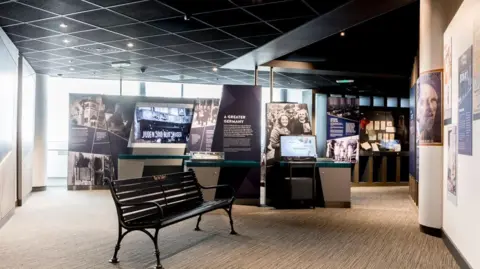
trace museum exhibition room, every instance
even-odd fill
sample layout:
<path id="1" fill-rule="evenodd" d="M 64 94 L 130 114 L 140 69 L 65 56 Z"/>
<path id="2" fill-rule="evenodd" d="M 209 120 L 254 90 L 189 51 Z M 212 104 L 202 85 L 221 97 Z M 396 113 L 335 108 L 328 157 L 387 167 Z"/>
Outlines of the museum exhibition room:
<path id="1" fill-rule="evenodd" d="M 0 0 L 0 140 L 0 269 L 61 269 L 65 268 L 140 269 L 150 268 L 261 269 L 480 269 L 480 171 L 480 79 L 480 0 Z"/>

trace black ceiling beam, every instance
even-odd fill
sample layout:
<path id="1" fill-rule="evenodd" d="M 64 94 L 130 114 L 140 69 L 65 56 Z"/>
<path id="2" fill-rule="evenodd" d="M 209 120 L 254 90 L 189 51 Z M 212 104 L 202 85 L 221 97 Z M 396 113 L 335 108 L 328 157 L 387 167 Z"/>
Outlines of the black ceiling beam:
<path id="1" fill-rule="evenodd" d="M 249 70 L 254 70 L 255 66 L 259 66 L 293 52 L 357 25 L 389 12 L 414 2 L 418 0 L 353 0 L 337 8 L 287 33 L 257 49 L 250 52 L 222 66 L 222 68 Z"/>

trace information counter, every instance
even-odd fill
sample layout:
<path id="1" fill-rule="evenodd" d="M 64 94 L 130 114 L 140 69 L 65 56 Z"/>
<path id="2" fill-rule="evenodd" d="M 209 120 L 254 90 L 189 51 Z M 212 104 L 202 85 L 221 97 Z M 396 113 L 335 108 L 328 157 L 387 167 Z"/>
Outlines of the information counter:
<path id="1" fill-rule="evenodd" d="M 184 161 L 190 159 L 190 155 L 156 155 L 134 154 L 120 154 L 118 157 L 118 179 L 123 179 L 136 178 L 144 176 L 156 175 L 179 172 L 183 172 Z"/>
<path id="2" fill-rule="evenodd" d="M 267 167 L 266 183 L 267 205 L 282 208 L 295 205 L 288 200 L 292 195 L 293 189 L 286 189 L 285 186 L 291 183 L 284 184 L 290 177 L 315 177 L 315 188 L 314 192 L 316 202 L 315 206 L 322 207 L 332 207 L 349 208 L 351 205 L 351 171 L 352 163 L 346 163 L 324 162 L 320 161 L 314 162 L 315 169 L 295 169 L 295 172 L 291 172 L 290 163 L 281 161 Z M 311 187 L 309 190 L 305 189 L 301 191 L 308 192 L 312 192 Z M 293 175 L 290 173 L 296 173 Z"/>
<path id="3" fill-rule="evenodd" d="M 212 161 L 191 161 L 185 161 L 185 169 L 192 169 L 194 170 L 200 184 L 204 186 L 221 185 L 225 184 L 233 187 L 236 192 L 236 204 L 251 205 L 259 205 L 260 191 L 260 162 L 252 161 L 230 161 L 226 160 Z M 228 189 L 215 189 L 211 190 L 203 190 L 204 198 L 206 200 L 220 199 L 228 197 L 229 191 Z"/>

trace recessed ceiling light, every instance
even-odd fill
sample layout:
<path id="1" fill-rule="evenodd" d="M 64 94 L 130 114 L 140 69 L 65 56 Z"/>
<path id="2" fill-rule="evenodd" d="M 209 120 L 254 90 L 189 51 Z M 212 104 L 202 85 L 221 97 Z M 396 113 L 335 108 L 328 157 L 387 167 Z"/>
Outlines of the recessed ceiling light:
<path id="1" fill-rule="evenodd" d="M 340 35 L 340 36 L 344 37 L 342 36 L 345 36 L 345 32 L 341 32 Z"/>
<path id="2" fill-rule="evenodd" d="M 60 26 L 62 28 L 66 28 L 69 26 L 63 23 L 61 23 Z"/>
<path id="3" fill-rule="evenodd" d="M 218 69 L 217 67 L 213 67 L 212 69 L 215 73 L 216 71 L 217 73 Z"/>
<path id="4" fill-rule="evenodd" d="M 336 80 L 337 83 L 342 84 L 348 83 L 352 83 L 355 81 L 351 79 L 345 79 L 343 80 Z"/>
<path id="5" fill-rule="evenodd" d="M 67 44 L 70 43 L 70 40 L 66 39 L 64 39 L 63 42 Z"/>
<path id="6" fill-rule="evenodd" d="M 72 67 L 69 68 L 70 71 L 73 71 L 76 70 Z"/>
<path id="7" fill-rule="evenodd" d="M 134 44 L 130 42 L 130 43 L 127 44 L 127 47 L 131 48 L 134 47 Z"/>
<path id="8" fill-rule="evenodd" d="M 72 63 L 73 63 L 73 60 L 70 60 L 67 62 Z"/>

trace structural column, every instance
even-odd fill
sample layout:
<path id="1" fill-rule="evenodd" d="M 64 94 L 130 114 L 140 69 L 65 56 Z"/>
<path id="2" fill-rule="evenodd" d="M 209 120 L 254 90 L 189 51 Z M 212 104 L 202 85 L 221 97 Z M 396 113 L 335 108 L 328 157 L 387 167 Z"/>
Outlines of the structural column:
<path id="1" fill-rule="evenodd" d="M 34 148 L 33 152 L 34 156 L 33 169 L 33 191 L 45 190 L 46 186 L 47 170 L 47 94 L 47 82 L 48 76 L 46 75 L 37 74 L 36 77 L 35 102 L 35 119 L 34 142 Z"/>
<path id="2" fill-rule="evenodd" d="M 436 146 L 419 146 L 419 223 L 422 232 L 434 235 L 441 235 L 443 203 L 442 201 L 443 179 L 443 148 L 440 144 Z M 443 35 L 449 23 L 462 1 L 463 0 L 420 0 L 420 23 L 419 68 L 420 74 L 435 70 L 443 69 Z M 443 110 L 443 104 L 439 104 Z M 443 118 L 440 123 L 443 125 Z"/>

